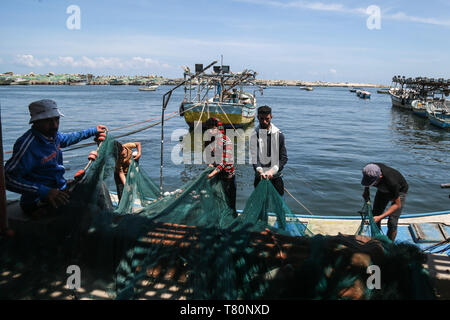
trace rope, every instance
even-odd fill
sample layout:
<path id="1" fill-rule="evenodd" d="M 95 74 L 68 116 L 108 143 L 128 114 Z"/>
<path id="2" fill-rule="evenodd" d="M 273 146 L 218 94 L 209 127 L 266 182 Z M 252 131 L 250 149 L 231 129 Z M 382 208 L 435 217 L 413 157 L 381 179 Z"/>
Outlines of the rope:
<path id="1" fill-rule="evenodd" d="M 225 112 L 224 112 L 223 108 L 222 108 L 220 103 L 216 104 L 218 105 L 224 114 L 228 121 L 231 125 L 236 133 L 238 134 L 239 138 L 243 138 L 241 136 L 232 123 Z"/>
<path id="2" fill-rule="evenodd" d="M 161 121 L 159 121 L 152 124 L 136 130 L 120 135 L 114 137 L 119 138 L 133 134 L 147 129 L 157 125 L 161 123 Z M 108 130 L 109 131 L 117 131 L 117 130 L 133 126 L 153 120 L 158 118 L 160 117 L 156 117 L 138 122 L 128 125 Z M 90 142 L 92 143 L 79 144 L 73 147 L 62 150 L 63 152 L 70 151 L 90 146 L 97 144 L 94 142 Z M 166 118 L 164 119 L 167 120 L 173 118 L 181 112 L 178 111 L 174 111 L 176 112 L 169 113 L 169 115 L 173 115 Z M 201 104 L 196 104 L 186 110 L 182 111 L 184 112 L 188 111 Z M 11 151 L 6 151 L 5 154 L 8 154 L 13 153 L 13 150 L 9 150 Z"/>
<path id="3" fill-rule="evenodd" d="M 204 101 L 203 106 L 201 112 L 201 113 L 197 122 L 197 124 L 194 129 L 194 132 L 198 126 L 201 122 L 202 114 L 203 116 L 204 109 L 207 103 L 205 102 Z"/>
<path id="4" fill-rule="evenodd" d="M 140 124 L 154 120 L 159 118 L 159 115 L 158 117 L 154 117 L 150 119 L 146 120 L 145 120 L 128 125 L 127 125 L 120 127 L 109 130 L 110 131 L 115 131 L 126 128 Z M 173 112 L 168 114 L 169 115 L 171 115 L 175 113 L 179 113 L 176 111 Z"/>
<path id="5" fill-rule="evenodd" d="M 148 129 L 157 125 L 161 123 L 161 121 L 158 121 L 147 126 L 140 128 L 136 130 L 132 131 L 116 136 L 114 137 L 116 138 L 120 138 Z M 63 152 L 67 151 L 71 151 L 77 149 L 83 148 L 95 144 L 95 142 L 90 142 L 92 143 L 88 143 L 77 145 L 73 147 L 62 150 Z M 165 117 L 165 121 L 169 120 L 173 118 L 179 114 L 179 111 L 176 111 L 173 115 L 166 118 Z M 191 107 L 183 111 L 184 112 L 188 111 L 199 105 L 200 104 L 196 104 Z M 111 131 L 115 129 L 110 130 Z"/>
<path id="6" fill-rule="evenodd" d="M 306 209 L 309 214 L 312 215 L 314 214 L 305 206 L 292 195 L 286 188 L 285 186 L 284 189 L 297 203 L 298 203 L 305 209 Z"/>

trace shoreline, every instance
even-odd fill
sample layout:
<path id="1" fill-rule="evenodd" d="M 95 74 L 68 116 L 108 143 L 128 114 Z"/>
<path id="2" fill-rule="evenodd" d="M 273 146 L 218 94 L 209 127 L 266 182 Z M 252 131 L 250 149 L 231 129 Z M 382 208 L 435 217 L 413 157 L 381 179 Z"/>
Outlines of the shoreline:
<path id="1" fill-rule="evenodd" d="M 333 87 L 356 88 L 390 88 L 390 86 L 381 84 L 361 83 L 319 82 L 296 81 L 282 80 L 259 80 L 256 85 L 269 87 L 292 86 L 323 87 Z M 85 85 L 110 85 L 115 86 L 119 85 L 142 86 L 147 86 L 147 84 L 134 84 L 130 83 L 116 84 L 111 84 L 107 82 L 101 81 L 94 81 L 90 83 L 86 83 L 80 84 L 75 83 L 44 81 L 30 81 L 29 83 L 23 84 L 16 83 L 4 84 L 0 84 L 0 86 L 17 86 L 40 85 L 76 86 Z M 153 84 L 160 85 L 177 85 L 183 82 L 176 79 L 164 79 Z"/>
<path id="2" fill-rule="evenodd" d="M 11 72 L 0 74 L 0 85 L 23 85 L 73 85 L 77 86 L 82 85 L 133 85 L 137 86 L 160 85 L 177 85 L 185 80 L 182 78 L 167 78 L 160 76 L 153 75 L 143 76 L 95 76 L 91 74 L 55 74 L 51 73 L 45 74 L 36 74 L 32 73 L 24 75 L 14 74 Z M 389 88 L 389 85 L 368 83 L 342 82 L 313 81 L 295 80 L 274 80 L 256 79 L 255 84 L 259 86 L 297 86 L 320 87 L 340 87 L 381 88 Z"/>

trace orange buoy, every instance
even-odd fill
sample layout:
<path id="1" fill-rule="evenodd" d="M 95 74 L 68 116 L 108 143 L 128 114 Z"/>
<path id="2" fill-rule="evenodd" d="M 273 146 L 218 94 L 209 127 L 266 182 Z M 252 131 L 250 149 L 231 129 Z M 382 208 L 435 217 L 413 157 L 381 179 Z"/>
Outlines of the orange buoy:
<path id="1" fill-rule="evenodd" d="M 81 179 L 85 174 L 85 170 L 81 169 L 74 175 L 74 179 L 77 180 Z"/>
<path id="2" fill-rule="evenodd" d="M 97 152 L 98 151 L 91 151 L 89 154 L 88 159 L 94 161 L 98 155 Z"/>

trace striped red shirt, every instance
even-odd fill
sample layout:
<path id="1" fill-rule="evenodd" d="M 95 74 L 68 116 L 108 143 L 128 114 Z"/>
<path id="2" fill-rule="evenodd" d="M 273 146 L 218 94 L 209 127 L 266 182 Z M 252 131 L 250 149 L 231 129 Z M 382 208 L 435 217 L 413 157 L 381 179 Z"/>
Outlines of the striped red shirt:
<path id="1" fill-rule="evenodd" d="M 214 166 L 218 169 L 224 174 L 226 178 L 231 178 L 235 175 L 234 158 L 234 146 L 232 141 L 224 134 L 219 131 L 216 136 L 212 150 L 211 154 L 214 155 L 217 150 L 218 152 L 222 151 L 222 157 L 219 162 L 214 162 Z"/>

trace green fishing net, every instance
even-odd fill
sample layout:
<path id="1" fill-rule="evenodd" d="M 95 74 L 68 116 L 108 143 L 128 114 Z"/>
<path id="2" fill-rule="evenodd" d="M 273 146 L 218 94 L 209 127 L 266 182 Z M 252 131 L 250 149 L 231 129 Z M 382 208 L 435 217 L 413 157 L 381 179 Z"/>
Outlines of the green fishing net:
<path id="1" fill-rule="evenodd" d="M 97 158 L 81 181 L 76 184 L 70 194 L 71 201 L 50 217 L 17 225 L 16 236 L 0 240 L 0 298 L 19 299 L 91 298 L 98 299 L 322 299 L 418 298 L 432 297 L 432 288 L 427 285 L 428 278 L 421 265 L 423 257 L 415 247 L 404 247 L 373 237 L 363 241 L 351 236 L 331 236 L 313 235 L 303 223 L 288 221 L 293 214 L 268 180 L 262 180 L 250 196 L 243 211 L 237 217 L 228 205 L 222 181 L 216 177 L 208 179 L 211 168 L 206 169 L 194 179 L 174 190 L 160 191 L 137 162 L 132 161 L 121 200 L 117 205 L 111 199 L 109 190 L 114 190 L 113 176 L 117 153 L 115 140 L 109 133 L 99 149 Z M 368 277 L 366 263 L 355 263 L 355 254 L 367 254 L 369 262 L 379 264 L 383 271 L 382 290 L 370 290 L 364 285 Z M 69 274 L 67 268 L 74 265 L 81 269 L 81 289 L 67 289 Z"/>

